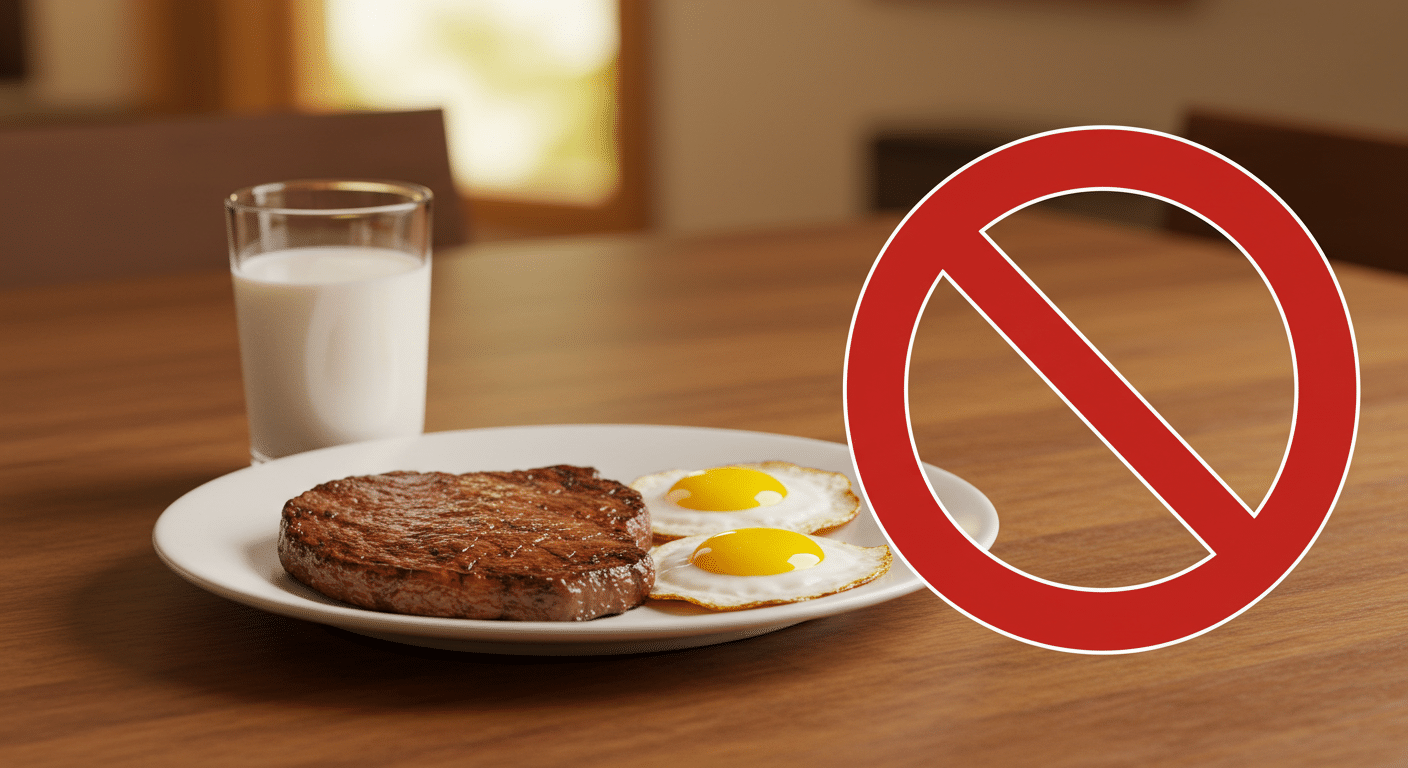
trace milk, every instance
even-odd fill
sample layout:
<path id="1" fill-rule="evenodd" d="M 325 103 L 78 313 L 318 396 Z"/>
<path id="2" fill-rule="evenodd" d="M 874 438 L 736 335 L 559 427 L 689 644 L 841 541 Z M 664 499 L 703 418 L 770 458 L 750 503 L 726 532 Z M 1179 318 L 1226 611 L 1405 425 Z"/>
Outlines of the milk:
<path id="1" fill-rule="evenodd" d="M 244 381 L 252 450 L 256 460 L 275 458 L 319 447 L 375 438 L 416 434 L 423 430 L 427 360 L 430 282 L 430 263 L 396 250 L 332 246 L 289 249 L 246 258 L 233 273 Z"/>

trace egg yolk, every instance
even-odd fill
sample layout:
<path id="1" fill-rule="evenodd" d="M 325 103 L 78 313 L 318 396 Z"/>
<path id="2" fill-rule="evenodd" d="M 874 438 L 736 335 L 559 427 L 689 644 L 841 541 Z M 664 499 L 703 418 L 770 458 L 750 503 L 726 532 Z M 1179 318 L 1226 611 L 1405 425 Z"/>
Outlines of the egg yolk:
<path id="1" fill-rule="evenodd" d="M 740 467 L 720 467 L 697 472 L 682 478 L 673 485 L 667 495 L 668 499 L 678 505 L 689 509 L 705 511 L 733 511 L 778 504 L 788 492 L 779 481 L 764 472 Z"/>
<path id="2" fill-rule="evenodd" d="M 746 528 L 720 533 L 708 538 L 695 549 L 690 558 L 691 564 L 712 573 L 738 576 L 757 576 L 777 574 L 814 567 L 824 559 L 824 554 L 819 545 L 806 535 L 787 530 L 767 528 Z"/>

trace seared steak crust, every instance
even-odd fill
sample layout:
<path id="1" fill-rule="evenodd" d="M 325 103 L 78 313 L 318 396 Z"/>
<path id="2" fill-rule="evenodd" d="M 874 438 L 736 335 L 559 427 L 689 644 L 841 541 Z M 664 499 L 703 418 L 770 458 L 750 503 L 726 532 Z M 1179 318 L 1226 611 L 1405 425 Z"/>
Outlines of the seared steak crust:
<path id="1" fill-rule="evenodd" d="M 625 485 L 598 477 L 595 469 L 562 465 L 521 471 L 461 474 L 396 472 L 336 480 L 317 486 L 284 504 L 278 547 L 281 564 L 294 578 L 327 596 L 368 609 L 429 616 L 540 621 L 584 620 L 627 610 L 645 601 L 654 580 L 649 515 L 639 494 Z"/>

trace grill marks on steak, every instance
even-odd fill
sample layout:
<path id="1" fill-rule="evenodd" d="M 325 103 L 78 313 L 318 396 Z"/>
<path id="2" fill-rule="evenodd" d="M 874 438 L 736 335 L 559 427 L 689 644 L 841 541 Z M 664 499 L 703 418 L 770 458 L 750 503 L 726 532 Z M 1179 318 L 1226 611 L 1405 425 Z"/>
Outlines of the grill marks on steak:
<path id="1" fill-rule="evenodd" d="M 365 608 L 402 613 L 463 618 L 554 621 L 581 620 L 622 612 L 644 602 L 654 580 L 649 517 L 639 493 L 617 482 L 600 478 L 593 468 L 556 466 L 530 470 L 463 474 L 398 472 L 348 478 L 323 484 L 285 503 L 278 550 L 285 569 L 298 580 L 330 597 Z"/>

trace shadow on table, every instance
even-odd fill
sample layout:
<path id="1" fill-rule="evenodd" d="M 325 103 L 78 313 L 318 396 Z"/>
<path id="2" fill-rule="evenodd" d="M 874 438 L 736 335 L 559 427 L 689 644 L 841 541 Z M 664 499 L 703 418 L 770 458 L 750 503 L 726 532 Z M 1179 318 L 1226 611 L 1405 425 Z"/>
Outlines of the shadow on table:
<path id="1" fill-rule="evenodd" d="M 675 694 L 694 697 L 713 690 L 731 690 L 734 697 L 784 678 L 823 673 L 886 642 L 894 620 L 928 594 L 914 595 L 863 611 L 812 621 L 752 639 L 693 649 L 623 656 L 565 657 L 503 656 L 426 649 L 369 638 L 346 631 L 262 612 L 206 593 L 173 575 L 153 552 L 145 552 L 94 573 L 72 596 L 66 619 L 79 647 L 113 665 L 115 677 L 133 676 L 253 700 L 272 700 L 328 707 L 366 709 L 445 708 L 496 709 L 569 705 L 576 707 L 629 697 Z"/>

